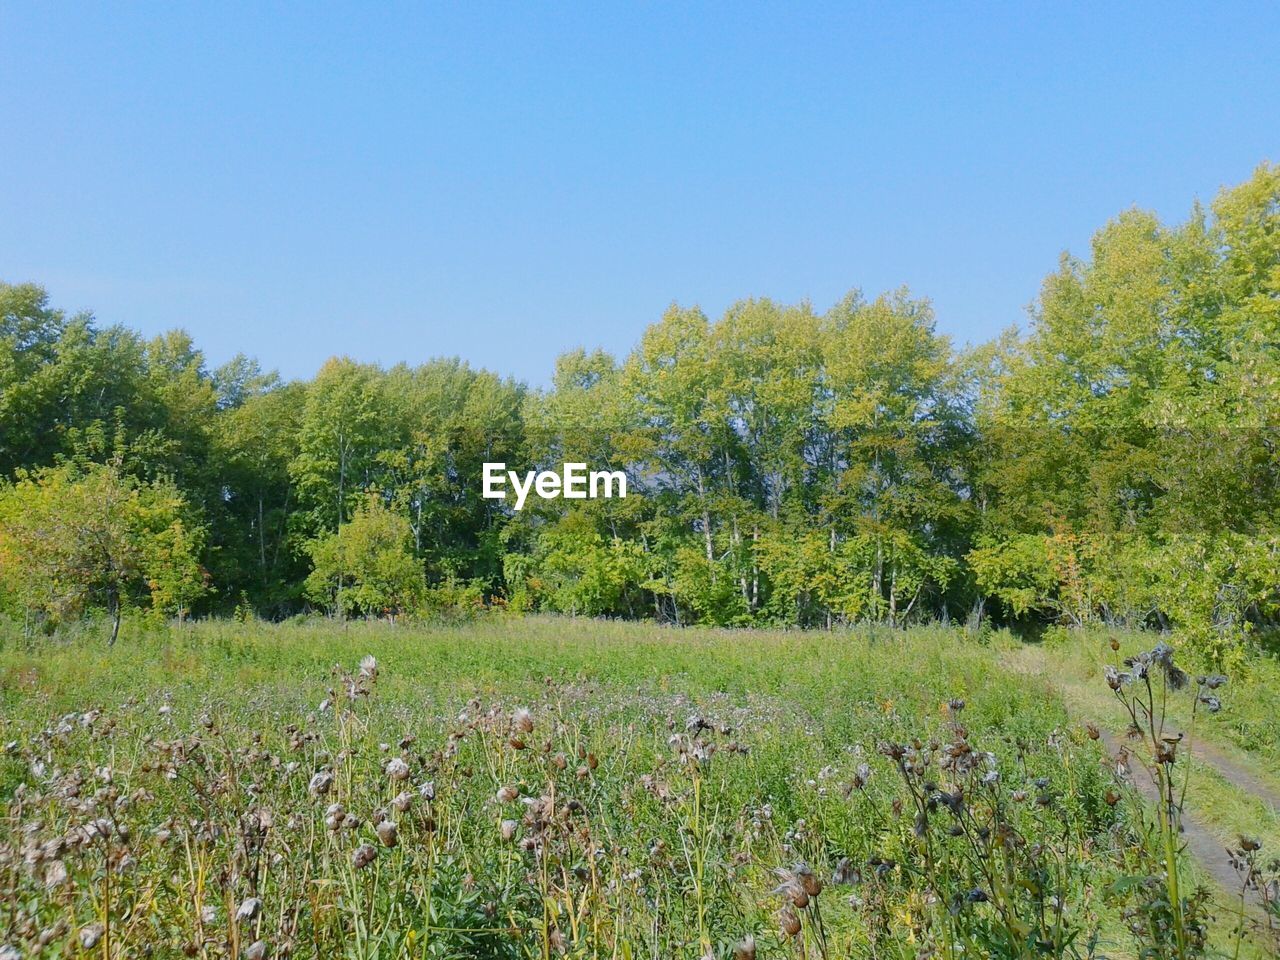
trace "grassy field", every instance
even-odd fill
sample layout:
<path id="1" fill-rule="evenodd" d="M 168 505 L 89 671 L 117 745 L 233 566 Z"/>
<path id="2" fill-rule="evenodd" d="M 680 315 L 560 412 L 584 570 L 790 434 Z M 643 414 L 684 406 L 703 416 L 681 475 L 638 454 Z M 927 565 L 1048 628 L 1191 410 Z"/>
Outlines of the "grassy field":
<path id="1" fill-rule="evenodd" d="M 32 646 L 11 636 L 0 650 L 0 782 L 4 960 L 18 956 L 385 957 L 918 957 L 1165 956 L 1200 948 L 1246 957 L 1271 955 L 1268 934 L 1238 920 L 1238 902 L 1185 854 L 1179 867 L 1186 915 L 1171 919 L 1154 815 L 1138 794 L 1115 777 L 1098 733 L 1117 721 L 1101 665 L 1112 654 L 1099 637 L 1032 649 L 1000 636 L 980 644 L 957 631 L 781 633 L 686 630 L 584 621 L 494 618 L 456 626 L 199 624 L 126 634 L 111 651 L 96 636 Z M 1247 707 L 1227 705 L 1196 727 L 1265 783 L 1275 784 L 1277 743 L 1264 722 L 1275 664 L 1261 663 L 1242 683 L 1256 687 Z M 1275 810 L 1208 769 L 1195 774 L 1186 803 L 1226 839 L 1237 830 L 1280 845 Z"/>

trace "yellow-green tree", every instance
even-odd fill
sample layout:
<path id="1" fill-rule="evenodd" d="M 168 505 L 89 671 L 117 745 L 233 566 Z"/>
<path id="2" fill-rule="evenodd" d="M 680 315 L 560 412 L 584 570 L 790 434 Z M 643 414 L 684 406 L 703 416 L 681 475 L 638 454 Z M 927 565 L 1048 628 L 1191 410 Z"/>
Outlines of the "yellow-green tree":
<path id="1" fill-rule="evenodd" d="M 91 609 L 105 609 L 111 621 L 110 644 L 116 641 L 126 607 L 146 605 L 158 614 L 184 616 L 208 587 L 199 560 L 204 531 L 185 518 L 186 504 L 178 490 L 169 482 L 140 483 L 123 474 L 115 464 L 65 465 L 21 475 L 17 482 L 0 491 L 0 598 L 28 620 L 58 621 L 81 616 Z"/>
<path id="2" fill-rule="evenodd" d="M 367 496 L 357 507 L 353 516 L 333 533 L 314 540 L 307 546 L 314 568 L 306 583 L 307 595 L 335 615 L 394 616 L 416 610 L 423 602 L 425 586 L 422 566 L 413 555 L 413 532 L 408 520 L 400 513 L 390 508 L 375 496 Z"/>

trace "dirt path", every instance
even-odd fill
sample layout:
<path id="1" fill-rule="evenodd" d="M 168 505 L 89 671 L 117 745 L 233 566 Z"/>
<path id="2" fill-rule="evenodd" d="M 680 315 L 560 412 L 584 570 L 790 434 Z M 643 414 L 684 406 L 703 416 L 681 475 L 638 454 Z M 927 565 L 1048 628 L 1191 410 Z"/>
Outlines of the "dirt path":
<path id="1" fill-rule="evenodd" d="M 1204 741 L 1193 741 L 1190 750 L 1192 756 L 1213 769 L 1225 780 L 1242 791 L 1248 793 L 1280 813 L 1280 793 L 1235 761 L 1214 744 Z"/>
<path id="2" fill-rule="evenodd" d="M 1181 824 L 1182 841 L 1187 852 L 1224 891 L 1228 899 L 1222 902 L 1228 909 L 1238 907 L 1242 879 L 1231 864 L 1229 855 L 1221 840 L 1194 816 L 1194 809 L 1184 809 Z M 1214 770 L 1225 782 L 1280 811 L 1280 793 L 1213 744 L 1203 741 L 1191 743 L 1189 752 L 1196 760 Z M 1077 716 L 1079 704 L 1074 704 L 1070 686 L 1053 677 L 1040 660 L 1020 657 L 1006 665 L 1044 680 L 1060 694 L 1070 713 Z M 1158 790 L 1143 766 L 1130 749 L 1129 779 L 1147 804 L 1160 803 Z M 1124 748 L 1124 739 L 1102 726 L 1101 738 L 1109 756 L 1115 760 Z M 1246 891 L 1244 899 L 1251 913 L 1261 912 L 1262 900 L 1258 891 Z M 1085 714 L 1097 712 L 1086 708 Z"/>
<path id="3" fill-rule="evenodd" d="M 1234 897 L 1240 894 L 1241 878 L 1231 863 L 1227 851 L 1218 839 L 1184 809 L 1181 825 L 1182 840 L 1187 852 L 1195 859 L 1203 871 L 1213 878 L 1215 882 Z M 1125 751 L 1130 755 L 1126 765 L 1130 770 L 1129 780 L 1147 803 L 1154 806 L 1161 802 L 1158 788 L 1142 765 L 1113 734 L 1101 731 L 1101 739 L 1109 755 L 1115 762 Z M 1261 909 L 1262 901 L 1257 891 L 1246 891 L 1245 900 L 1253 908 Z"/>

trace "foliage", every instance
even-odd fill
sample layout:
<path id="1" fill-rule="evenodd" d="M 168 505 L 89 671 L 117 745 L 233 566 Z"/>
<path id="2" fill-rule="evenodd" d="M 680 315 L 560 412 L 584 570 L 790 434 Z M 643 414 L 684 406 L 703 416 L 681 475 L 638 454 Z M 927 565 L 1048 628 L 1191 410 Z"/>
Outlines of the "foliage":
<path id="1" fill-rule="evenodd" d="M 0 579 L 4 593 L 25 617 L 49 618 L 55 622 L 81 616 L 93 603 L 105 606 L 113 618 L 112 642 L 116 636 L 124 606 L 146 600 L 155 612 L 184 616 L 208 588 L 198 561 L 204 532 L 184 519 L 186 504 L 172 483 L 141 484 L 126 477 L 113 465 L 88 464 L 83 467 L 71 465 L 21 475 L 17 483 L 0 492 Z"/>
<path id="2" fill-rule="evenodd" d="M 156 580 L 163 608 L 215 614 L 245 603 L 259 615 L 281 619 L 336 591 L 307 587 L 319 544 L 330 543 L 372 496 L 408 525 L 411 560 L 440 603 L 461 583 L 490 605 L 687 624 L 823 626 L 988 618 L 1020 625 L 1122 625 L 1180 632 L 1202 660 L 1226 669 L 1280 622 L 1280 404 L 1280 167 L 1263 164 L 1250 179 L 1173 226 L 1144 211 L 1126 211 L 1096 233 L 1087 257 L 1065 256 L 1043 283 L 1029 329 L 959 353 L 937 331 L 931 304 L 902 290 L 868 299 L 855 290 L 827 311 L 759 299 L 735 303 L 719 319 L 674 304 L 624 357 L 576 349 L 561 356 L 550 385 L 537 390 L 451 359 L 385 368 L 334 357 L 309 381 L 287 384 L 243 355 L 214 370 L 180 330 L 147 341 L 126 329 L 55 310 L 40 287 L 0 285 L 0 478 L 69 463 L 110 464 L 140 488 L 172 481 L 189 517 L 178 552 L 196 552 L 214 587 Z M 523 469 L 555 469 L 568 460 L 628 473 L 626 500 L 533 502 L 522 513 L 480 495 L 481 464 L 501 461 Z M 87 604 L 105 603 L 100 588 L 84 589 Z"/>
<path id="3" fill-rule="evenodd" d="M 342 615 L 394 616 L 412 612 L 422 603 L 424 586 L 422 571 L 412 552 L 412 531 L 407 520 L 371 495 L 360 504 L 349 521 L 339 526 L 336 532 L 313 541 L 308 547 L 314 568 L 305 585 L 309 596 L 335 614 Z"/>

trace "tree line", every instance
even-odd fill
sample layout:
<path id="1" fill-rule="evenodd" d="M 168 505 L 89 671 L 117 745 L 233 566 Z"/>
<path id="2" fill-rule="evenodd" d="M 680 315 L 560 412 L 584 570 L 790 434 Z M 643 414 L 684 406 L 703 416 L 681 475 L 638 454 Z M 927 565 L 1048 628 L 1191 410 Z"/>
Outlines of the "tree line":
<path id="1" fill-rule="evenodd" d="M 243 355 L 213 370 L 181 330 L 153 339 L 56 309 L 38 285 L 0 285 L 0 604 L 30 627 L 49 627 L 92 611 L 148 610 L 160 617 L 232 613 L 279 618 L 312 608 L 343 616 L 392 616 L 484 606 L 708 624 L 824 626 L 945 620 L 1140 624 L 1180 629 L 1218 658 L 1276 620 L 1280 598 L 1280 167 L 1263 164 L 1250 179 L 1173 226 L 1144 211 L 1125 212 L 1096 233 L 1087 259 L 1065 256 L 1044 282 L 1027 329 L 960 351 L 937 331 L 931 305 L 904 290 L 869 299 L 854 291 L 826 312 L 762 299 L 740 301 L 716 319 L 673 305 L 624 358 L 578 349 L 559 357 L 550 387 L 540 390 L 451 358 L 385 368 L 335 357 L 309 381 L 286 382 Z M 499 461 L 530 470 L 575 461 L 628 473 L 627 499 L 531 501 L 521 512 L 480 496 L 482 463 Z"/>

